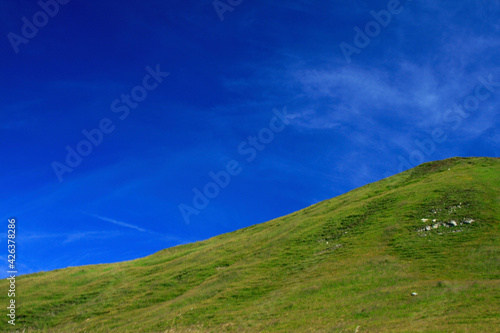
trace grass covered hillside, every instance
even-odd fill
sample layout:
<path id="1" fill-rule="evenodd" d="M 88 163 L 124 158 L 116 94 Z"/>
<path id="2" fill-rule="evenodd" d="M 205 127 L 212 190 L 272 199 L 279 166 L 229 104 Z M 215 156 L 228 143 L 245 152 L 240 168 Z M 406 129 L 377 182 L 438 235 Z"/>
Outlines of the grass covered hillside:
<path id="1" fill-rule="evenodd" d="M 500 325 L 500 160 L 495 158 L 453 158 L 425 164 L 283 217 L 199 242 L 166 249 L 145 258 L 120 263 L 70 268 L 22 276 L 17 279 L 17 311 L 16 330 L 28 332 L 259 332 L 498 332 Z M 0 300 L 6 314 L 8 282 L 3 279 L 0 283 Z M 0 326 L 2 333 L 11 330 L 4 313 Z"/>

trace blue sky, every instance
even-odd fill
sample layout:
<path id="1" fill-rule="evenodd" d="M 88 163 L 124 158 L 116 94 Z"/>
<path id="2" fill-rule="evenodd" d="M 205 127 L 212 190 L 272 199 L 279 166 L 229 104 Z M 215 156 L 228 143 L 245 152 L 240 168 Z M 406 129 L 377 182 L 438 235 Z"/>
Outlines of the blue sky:
<path id="1" fill-rule="evenodd" d="M 47 0 L 37 1 L 11 0 L 0 2 L 0 69 L 0 135 L 2 146 L 0 169 L 0 217 L 4 222 L 0 242 L 6 244 L 7 218 L 15 217 L 17 223 L 17 265 L 22 274 L 71 266 L 121 261 L 142 257 L 170 246 L 196 241 L 279 217 L 424 162 L 456 156 L 499 156 L 500 34 L 500 4 L 496 1 L 313 1 L 244 0 L 220 1 L 115 1 Z M 67 163 L 68 149 L 82 154 Z M 83 131 L 94 134 L 92 144 Z M 0 260 L 6 262 L 6 249 Z"/>

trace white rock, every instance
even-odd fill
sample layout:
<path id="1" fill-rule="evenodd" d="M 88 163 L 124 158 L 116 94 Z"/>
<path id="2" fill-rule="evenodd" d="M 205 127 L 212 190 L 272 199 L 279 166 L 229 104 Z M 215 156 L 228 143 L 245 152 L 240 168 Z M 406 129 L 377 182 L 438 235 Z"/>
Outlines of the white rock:
<path id="1" fill-rule="evenodd" d="M 419 294 L 415 292 L 413 292 L 412 291 L 411 296 L 416 296 Z"/>
<path id="2" fill-rule="evenodd" d="M 426 231 L 430 231 L 431 229 L 431 227 L 430 226 L 426 226 L 425 229 Z"/>
<path id="3" fill-rule="evenodd" d="M 447 224 L 454 227 L 456 227 L 458 225 L 456 221 L 452 220 Z"/>
<path id="4" fill-rule="evenodd" d="M 426 222 L 430 219 L 423 218 L 421 220 L 422 222 Z"/>

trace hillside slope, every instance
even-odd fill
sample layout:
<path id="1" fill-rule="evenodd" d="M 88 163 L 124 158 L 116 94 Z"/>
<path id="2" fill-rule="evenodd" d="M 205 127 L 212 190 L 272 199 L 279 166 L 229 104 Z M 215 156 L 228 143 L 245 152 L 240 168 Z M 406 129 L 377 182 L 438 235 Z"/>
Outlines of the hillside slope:
<path id="1" fill-rule="evenodd" d="M 17 329 L 29 332 L 195 332 L 215 331 L 254 332 L 262 331 L 337 332 L 412 332 L 495 332 L 500 325 L 500 160 L 495 158 L 454 158 L 428 163 L 280 218 L 196 243 L 169 248 L 142 259 L 121 263 L 70 268 L 20 277 L 17 281 L 18 296 Z M 7 292 L 1 292 L 0 304 L 7 304 Z M 9 330 L 5 317 L 0 324 L 0 331 Z M 7 280 L 1 280 L 0 290 L 8 290 Z"/>

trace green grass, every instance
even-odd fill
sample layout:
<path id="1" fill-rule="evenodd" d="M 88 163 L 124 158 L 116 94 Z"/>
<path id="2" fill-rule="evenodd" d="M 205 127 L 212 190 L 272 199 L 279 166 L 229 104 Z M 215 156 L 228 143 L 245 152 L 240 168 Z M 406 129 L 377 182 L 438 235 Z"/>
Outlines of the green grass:
<path id="1" fill-rule="evenodd" d="M 167 249 L 142 259 L 122 263 L 69 268 L 19 277 L 17 281 L 17 330 L 27 332 L 252 332 L 266 331 L 291 332 L 363 332 L 498 332 L 500 325 L 500 160 L 495 158 L 453 158 L 426 164 L 277 219 L 199 242 Z M 422 217 L 444 221 L 474 218 L 474 223 L 451 228 L 442 227 L 424 232 L 417 231 L 430 223 L 421 222 Z M 0 322 L 0 330 L 7 332 L 9 328 L 5 318 Z M 0 304 L 8 304 L 7 293 L 1 292 Z M 8 290 L 7 280 L 1 280 L 0 290 Z M 419 296 L 409 296 L 414 290 Z"/>

